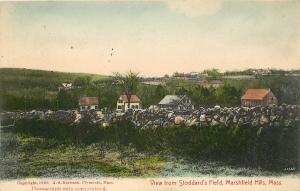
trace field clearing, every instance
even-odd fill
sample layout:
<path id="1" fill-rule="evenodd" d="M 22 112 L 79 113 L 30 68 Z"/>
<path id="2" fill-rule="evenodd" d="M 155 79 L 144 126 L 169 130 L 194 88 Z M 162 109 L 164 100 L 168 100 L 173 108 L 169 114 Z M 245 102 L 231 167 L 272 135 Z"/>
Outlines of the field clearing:
<path id="1" fill-rule="evenodd" d="M 64 178 L 69 177 L 160 177 L 174 177 L 181 176 L 181 177 L 202 176 L 277 176 L 281 174 L 254 169 L 240 167 L 227 165 L 221 162 L 200 160 L 198 161 L 193 161 L 181 158 L 176 158 L 172 156 L 160 155 L 156 155 L 148 156 L 143 153 L 139 153 L 129 148 L 126 149 L 127 156 L 122 158 L 122 152 L 116 148 L 107 148 L 102 151 L 100 144 L 92 144 L 87 146 L 65 145 L 54 145 L 51 149 L 47 148 L 56 141 L 46 140 L 42 138 L 30 137 L 17 137 L 12 134 L 2 133 L 1 135 L 1 144 L 5 144 L 15 138 L 20 145 L 17 148 L 18 152 L 2 152 L 0 161 L 1 174 L 0 172 L 1 179 L 46 177 Z M 33 145 L 40 148 L 31 150 Z M 7 137 L 6 139 L 2 139 L 3 137 Z"/>
<path id="2" fill-rule="evenodd" d="M 191 152 L 195 152 L 192 147 L 188 149 L 184 145 L 188 143 L 186 139 L 190 130 L 179 127 L 171 129 L 175 137 L 170 141 L 174 144 L 179 144 L 183 147 L 177 151 L 185 153 L 179 154 L 173 153 L 167 148 L 172 146 L 165 143 L 161 146 L 158 140 L 153 143 L 150 137 L 156 132 L 152 131 L 139 132 L 142 134 L 131 137 L 134 130 L 129 128 L 126 131 L 125 126 L 116 128 L 95 129 L 91 128 L 86 133 L 90 131 L 102 131 L 99 135 L 95 132 L 85 136 L 74 139 L 70 132 L 80 130 L 78 133 L 82 134 L 81 130 L 74 127 L 67 127 L 66 131 L 54 132 L 54 129 L 49 129 L 52 133 L 44 133 L 51 126 L 43 128 L 40 132 L 33 130 L 32 134 L 27 131 L 31 129 L 31 126 L 19 126 L 23 132 L 22 133 L 12 127 L 4 127 L 0 128 L 0 170 L 0 179 L 33 178 L 51 177 L 55 178 L 78 177 L 82 178 L 87 177 L 187 177 L 216 176 L 278 176 L 298 173 L 296 172 L 270 171 L 265 169 L 246 166 L 238 162 L 229 162 L 223 159 L 212 159 L 200 155 L 210 155 L 208 151 L 196 156 Z M 198 142 L 199 145 L 193 145 L 204 152 L 207 148 L 202 145 L 208 143 Z M 212 134 L 207 134 L 208 138 L 201 140 L 207 142 L 214 137 Z M 94 137 L 93 140 L 85 141 L 85 140 Z M 59 130 L 65 126 L 58 126 Z M 127 139 L 132 139 L 129 143 Z M 172 149 L 177 149 L 177 145 Z M 160 131 L 158 134 L 163 136 Z M 64 135 L 65 132 L 70 135 Z M 138 140 L 140 136 L 144 137 Z M 133 139 L 137 141 L 135 144 Z M 188 153 L 192 154 L 192 158 Z"/>
<path id="3" fill-rule="evenodd" d="M 107 80 L 111 78 L 108 76 L 94 74 L 76 73 L 59 72 L 53 71 L 34 70 L 28 69 L 6 68 L 0 68 L 0 86 L 4 88 L 8 88 L 8 89 L 16 87 L 23 88 L 28 87 L 32 88 L 36 87 L 45 88 L 50 89 L 48 88 L 53 88 L 57 90 L 58 84 L 65 82 L 72 82 L 75 78 L 89 76 L 92 81 L 103 80 Z"/>

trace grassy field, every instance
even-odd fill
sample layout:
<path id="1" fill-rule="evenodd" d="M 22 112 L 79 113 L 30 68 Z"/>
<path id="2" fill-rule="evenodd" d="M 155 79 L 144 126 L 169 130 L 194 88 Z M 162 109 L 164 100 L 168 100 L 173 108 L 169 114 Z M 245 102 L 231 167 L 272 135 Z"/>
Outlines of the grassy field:
<path id="1" fill-rule="evenodd" d="M 81 77 L 89 76 L 91 79 L 91 81 L 104 80 L 110 79 L 110 77 L 101 75 L 81 73 L 71 73 L 51 71 L 38 70 L 13 68 L 0 68 L 0 87 L 8 91 L 19 91 L 31 89 L 34 90 L 39 88 L 48 90 L 49 91 L 57 91 L 60 84 L 64 82 L 73 82 L 76 78 Z"/>
<path id="2" fill-rule="evenodd" d="M 28 151 L 27 148 L 32 148 L 32 144 L 39 145 L 51 144 L 51 140 L 46 140 L 41 138 L 25 137 L 18 137 L 18 141 L 21 143 L 20 148 L 23 152 L 18 153 L 19 157 L 19 161 L 22 166 L 22 170 L 27 173 L 28 177 L 52 176 L 56 174 L 61 175 L 71 175 L 78 176 L 78 172 L 83 171 L 83 172 L 80 176 L 89 176 L 93 175 L 102 176 L 147 176 L 153 176 L 160 172 L 163 168 L 164 160 L 158 156 L 152 156 L 148 157 L 141 153 L 137 153 L 134 149 L 126 148 L 126 157 L 122 155 L 118 149 L 110 145 L 104 145 L 100 143 L 96 143 L 85 146 L 85 145 L 64 144 L 51 147 L 42 148 L 37 146 L 37 149 L 32 151 Z"/>
<path id="3" fill-rule="evenodd" d="M 106 176 L 119 177 L 158 177 L 223 175 L 228 176 L 245 176 L 293 174 L 299 172 L 297 164 L 298 158 L 298 128 L 292 128 L 285 132 L 282 128 L 267 128 L 264 133 L 257 135 L 257 128 L 250 128 L 246 126 L 241 128 L 235 127 L 230 128 L 218 127 L 206 128 L 178 126 L 153 130 L 152 129 L 142 130 L 134 128 L 130 123 L 118 123 L 106 128 L 95 125 L 67 125 L 56 122 L 51 122 L 35 120 L 21 120 L 16 123 L 15 127 L 0 127 L 0 179 L 6 179 L 32 177 L 102 177 Z M 292 172 L 287 172 L 283 168 L 293 166 L 296 170 Z"/>
<path id="4" fill-rule="evenodd" d="M 160 153 L 149 155 L 142 152 L 138 152 L 134 147 L 129 146 L 125 147 L 121 150 L 112 144 L 106 143 L 93 143 L 88 145 L 68 144 L 57 144 L 57 140 L 53 139 L 31 136 L 18 135 L 7 132 L 1 132 L 1 139 L 0 170 L 0 179 L 32 178 L 51 177 L 59 178 L 82 177 L 167 177 L 190 176 L 240 176 L 279 175 L 281 174 L 262 170 L 229 165 L 221 162 L 205 160 L 189 160 L 182 157 L 177 157 Z"/>
<path id="5" fill-rule="evenodd" d="M 91 82 L 103 81 L 111 79 L 109 76 L 98 75 L 94 74 L 76 73 L 68 73 L 52 71 L 34 70 L 29 69 L 9 68 L 0 68 L 0 85 L 1 89 L 0 96 L 0 109 L 9 110 L 15 110 L 22 109 L 20 110 L 31 109 L 40 109 L 38 108 L 52 109 L 57 108 L 57 102 L 58 88 L 62 83 L 67 82 L 72 82 L 79 78 L 89 78 Z"/>

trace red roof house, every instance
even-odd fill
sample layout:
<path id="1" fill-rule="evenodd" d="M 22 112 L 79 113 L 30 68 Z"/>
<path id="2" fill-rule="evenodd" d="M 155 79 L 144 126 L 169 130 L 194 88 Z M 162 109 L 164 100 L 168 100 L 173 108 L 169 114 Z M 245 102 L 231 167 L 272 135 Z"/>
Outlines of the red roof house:
<path id="1" fill-rule="evenodd" d="M 82 96 L 84 97 L 80 97 L 79 102 L 80 111 L 89 110 L 95 109 L 94 110 L 98 109 L 99 103 L 98 97 L 92 97 Z"/>
<path id="2" fill-rule="evenodd" d="M 248 89 L 242 97 L 241 99 L 241 103 L 243 107 L 254 107 L 258 106 L 265 107 L 273 104 L 277 104 L 277 99 L 274 95 L 270 89 Z"/>

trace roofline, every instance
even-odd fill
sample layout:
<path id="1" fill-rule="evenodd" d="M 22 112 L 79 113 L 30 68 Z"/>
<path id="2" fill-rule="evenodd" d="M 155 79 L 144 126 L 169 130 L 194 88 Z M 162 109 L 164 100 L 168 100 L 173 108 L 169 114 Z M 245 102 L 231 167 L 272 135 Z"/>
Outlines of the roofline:
<path id="1" fill-rule="evenodd" d="M 241 100 L 263 100 L 264 97 L 267 97 L 265 96 L 262 98 L 250 98 L 252 99 L 246 98 L 241 98 Z"/>
<path id="2" fill-rule="evenodd" d="M 271 89 L 269 88 L 251 88 L 247 89 L 243 96 L 242 95 L 241 100 L 263 100 L 268 94 L 269 93 L 271 92 L 272 93 Z M 254 98 L 248 99 L 250 98 L 243 98 L 246 94 L 248 90 L 267 90 L 267 93 L 261 98 Z"/>
<path id="3" fill-rule="evenodd" d="M 244 96 L 241 97 L 241 99 L 248 100 L 262 100 L 269 94 L 264 95 L 262 98 L 243 98 Z M 268 93 L 269 93 L 269 92 L 268 91 Z"/>
<path id="4" fill-rule="evenodd" d="M 99 103 L 95 104 L 80 104 L 79 102 L 79 106 L 90 105 L 99 105 Z"/>
<path id="5" fill-rule="evenodd" d="M 130 103 L 136 103 L 140 103 L 141 101 L 138 102 L 134 101 L 130 101 Z M 124 103 L 129 103 L 128 101 L 126 102 L 125 100 Z"/>

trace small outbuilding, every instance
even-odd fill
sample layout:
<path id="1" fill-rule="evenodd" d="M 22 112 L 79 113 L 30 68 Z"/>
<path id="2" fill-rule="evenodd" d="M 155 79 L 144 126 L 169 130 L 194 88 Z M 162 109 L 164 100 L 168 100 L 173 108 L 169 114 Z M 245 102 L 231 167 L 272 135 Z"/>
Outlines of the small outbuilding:
<path id="1" fill-rule="evenodd" d="M 272 105 L 277 104 L 277 99 L 270 89 L 248 89 L 242 97 L 241 100 L 242 107 L 258 107 L 256 106 L 264 107 Z"/>

